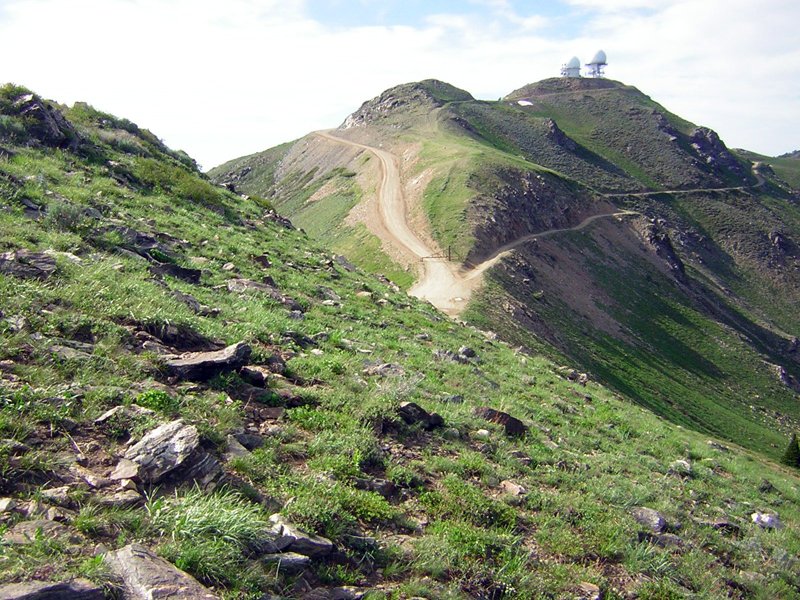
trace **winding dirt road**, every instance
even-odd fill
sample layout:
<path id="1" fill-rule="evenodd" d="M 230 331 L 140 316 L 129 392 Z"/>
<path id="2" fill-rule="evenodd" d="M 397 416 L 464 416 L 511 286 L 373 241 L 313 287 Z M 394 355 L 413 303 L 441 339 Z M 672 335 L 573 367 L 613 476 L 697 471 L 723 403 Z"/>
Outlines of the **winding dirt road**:
<path id="1" fill-rule="evenodd" d="M 435 257 L 440 252 L 431 248 L 409 228 L 407 206 L 405 201 L 397 158 L 387 151 L 334 136 L 330 131 L 318 131 L 316 135 L 333 142 L 361 149 L 372 153 L 379 159 L 381 167 L 381 181 L 378 201 L 380 218 L 391 239 L 387 240 L 399 250 L 421 265 L 421 270 L 417 283 L 408 291 L 410 295 L 426 300 L 448 315 L 457 316 L 463 311 L 472 293 L 482 282 L 481 275 L 516 247 L 531 240 L 550 236 L 561 232 L 581 230 L 600 218 L 636 214 L 630 211 L 621 211 L 590 216 L 575 227 L 551 230 L 522 237 L 500 248 L 489 258 L 471 268 L 461 267 L 444 259 Z"/>

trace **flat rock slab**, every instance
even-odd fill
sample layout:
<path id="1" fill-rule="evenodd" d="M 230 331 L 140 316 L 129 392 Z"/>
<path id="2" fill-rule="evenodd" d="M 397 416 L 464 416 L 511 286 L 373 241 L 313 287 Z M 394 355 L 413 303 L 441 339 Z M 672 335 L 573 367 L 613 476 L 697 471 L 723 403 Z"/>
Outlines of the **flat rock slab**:
<path id="1" fill-rule="evenodd" d="M 475 415 L 486 420 L 503 426 L 507 435 L 514 437 L 522 437 L 527 433 L 528 427 L 520 420 L 504 412 L 488 407 L 477 407 L 474 412 Z"/>
<path id="2" fill-rule="evenodd" d="M 24 279 L 47 279 L 56 271 L 56 262 L 53 257 L 45 253 L 32 252 L 25 250 L 17 250 L 0 254 L 0 273 Z"/>
<path id="3" fill-rule="evenodd" d="M 218 597 L 188 574 L 178 569 L 143 546 L 136 544 L 132 544 L 105 555 L 105 564 L 123 580 L 126 600 L 177 600 L 181 599 L 204 600 L 218 600 Z"/>
<path id="4" fill-rule="evenodd" d="M 34 581 L 0 586 L 0 600 L 104 600 L 105 596 L 102 588 L 85 579 L 77 579 L 69 582 L 50 582 Z"/>
<path id="5" fill-rule="evenodd" d="M 295 574 L 304 570 L 311 565 L 311 558 L 305 555 L 293 552 L 267 554 L 259 558 L 264 564 L 276 566 L 279 573 Z"/>
<path id="6" fill-rule="evenodd" d="M 77 544 L 81 539 L 79 535 L 64 525 L 50 520 L 40 519 L 38 520 L 22 521 L 6 532 L 2 539 L 7 543 L 22 545 L 33 543 L 36 539 L 40 537 L 44 539 L 63 539 Z"/>
<path id="7" fill-rule="evenodd" d="M 171 373 L 181 379 L 186 379 L 194 381 L 206 381 L 224 372 L 236 370 L 245 365 L 252 351 L 251 347 L 242 341 L 220 350 L 209 352 L 198 352 L 186 354 L 179 358 L 166 361 L 166 365 Z"/>
<path id="8" fill-rule="evenodd" d="M 278 536 L 276 543 L 279 546 L 283 546 L 286 551 L 299 553 L 313 558 L 328 555 L 334 550 L 334 544 L 326 538 L 305 532 L 293 524 L 287 521 L 279 514 L 274 514 L 270 517 L 270 521 L 275 524 L 272 531 Z"/>
<path id="9" fill-rule="evenodd" d="M 158 483 L 168 474 L 184 463 L 198 450 L 200 442 L 199 434 L 196 428 L 179 419 L 160 426 L 146 434 L 140 441 L 126 451 L 124 458 L 138 465 L 138 476 L 144 483 Z M 126 478 L 131 479 L 129 469 L 122 469 Z M 130 466 L 130 463 L 123 463 L 117 468 L 117 472 L 122 467 Z"/>

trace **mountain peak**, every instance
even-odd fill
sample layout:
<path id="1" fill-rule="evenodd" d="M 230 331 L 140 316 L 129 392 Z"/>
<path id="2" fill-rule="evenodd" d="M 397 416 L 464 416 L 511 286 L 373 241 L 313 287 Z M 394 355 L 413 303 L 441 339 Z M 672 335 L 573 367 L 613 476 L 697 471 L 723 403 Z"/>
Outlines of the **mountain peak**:
<path id="1" fill-rule="evenodd" d="M 413 113 L 420 109 L 427 113 L 430 110 L 455 101 L 469 101 L 474 99 L 470 93 L 445 82 L 434 79 L 428 79 L 418 82 L 413 82 L 399 85 L 386 90 L 378 96 L 366 102 L 345 120 L 342 128 L 348 128 L 373 123 L 384 122 L 391 119 L 394 115 Z"/>
<path id="2" fill-rule="evenodd" d="M 503 100 L 511 101 L 522 100 L 528 98 L 563 93 L 582 91 L 617 89 L 635 89 L 620 82 L 603 78 L 579 78 L 555 77 L 528 84 L 508 94 Z"/>

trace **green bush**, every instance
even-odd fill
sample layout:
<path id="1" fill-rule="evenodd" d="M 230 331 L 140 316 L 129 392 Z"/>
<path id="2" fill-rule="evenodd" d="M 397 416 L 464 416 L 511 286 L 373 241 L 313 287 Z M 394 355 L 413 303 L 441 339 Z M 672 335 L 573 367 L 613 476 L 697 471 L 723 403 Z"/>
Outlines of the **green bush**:
<path id="1" fill-rule="evenodd" d="M 151 389 L 140 393 L 136 398 L 135 403 L 140 406 L 154 410 L 162 413 L 171 415 L 177 413 L 180 402 L 162 390 Z"/>

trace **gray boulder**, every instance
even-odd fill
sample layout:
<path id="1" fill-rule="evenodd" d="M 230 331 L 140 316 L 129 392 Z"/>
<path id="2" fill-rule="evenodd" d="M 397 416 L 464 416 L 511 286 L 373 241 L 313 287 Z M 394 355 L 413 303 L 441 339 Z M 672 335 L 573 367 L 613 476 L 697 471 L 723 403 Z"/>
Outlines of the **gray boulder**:
<path id="1" fill-rule="evenodd" d="M 133 478 L 129 468 L 131 463 L 138 465 L 138 478 L 144 483 L 158 483 L 179 468 L 187 479 L 201 480 L 205 483 L 219 472 L 220 467 L 217 461 L 200 448 L 199 434 L 196 428 L 179 419 L 160 426 L 146 434 L 140 441 L 127 450 L 116 472 L 125 471 L 119 475 L 128 479 Z"/>
<path id="2" fill-rule="evenodd" d="M 235 370 L 245 365 L 252 351 L 251 347 L 242 341 L 220 350 L 209 352 L 201 352 L 189 353 L 179 358 L 166 361 L 166 366 L 173 375 L 181 379 L 186 379 L 196 381 L 203 381 L 211 379 L 221 373 Z"/>
<path id="3" fill-rule="evenodd" d="M 132 544 L 105 555 L 105 563 L 113 573 L 123 580 L 126 600 L 167 600 L 171 599 L 218 600 L 218 597 L 188 574 L 178 569 L 164 559 L 158 557 L 148 549 L 138 544 Z"/>
<path id="4" fill-rule="evenodd" d="M 302 554 L 313 558 L 328 555 L 334 550 L 334 544 L 326 538 L 305 532 L 293 524 L 284 519 L 282 515 L 276 513 L 269 518 L 274 525 L 272 532 L 278 536 L 275 542 L 277 546 L 282 547 L 287 551 Z"/>
<path id="5" fill-rule="evenodd" d="M 667 524 L 665 517 L 656 510 L 644 507 L 637 507 L 632 510 L 632 516 L 638 523 L 646 527 L 655 533 L 661 533 L 665 531 Z"/>
<path id="6" fill-rule="evenodd" d="M 264 564 L 276 566 L 278 573 L 295 574 L 302 571 L 311 565 L 311 558 L 302 554 L 291 552 L 277 553 L 263 555 L 259 558 Z"/>

